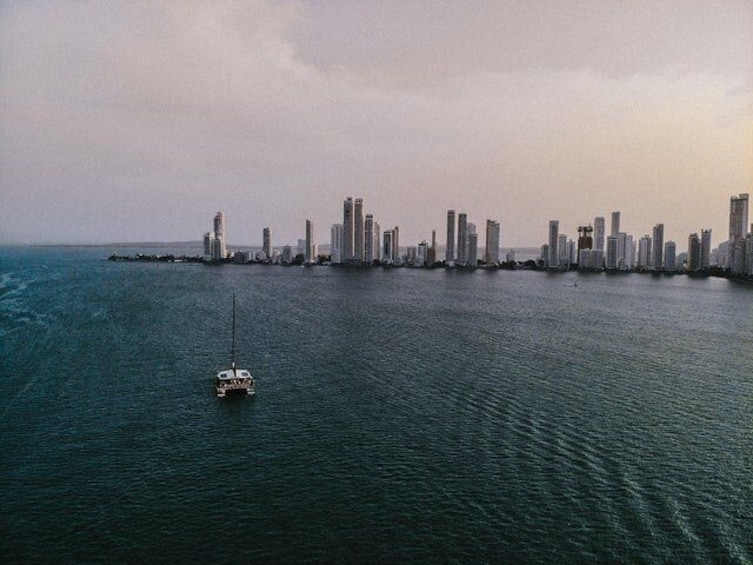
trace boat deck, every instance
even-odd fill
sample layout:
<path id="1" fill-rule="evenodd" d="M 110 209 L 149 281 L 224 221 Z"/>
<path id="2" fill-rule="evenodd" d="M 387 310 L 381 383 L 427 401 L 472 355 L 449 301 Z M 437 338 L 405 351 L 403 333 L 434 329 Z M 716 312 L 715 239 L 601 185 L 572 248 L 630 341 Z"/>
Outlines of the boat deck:
<path id="1" fill-rule="evenodd" d="M 255 393 L 254 380 L 249 371 L 242 369 L 229 369 L 221 371 L 217 374 L 216 383 L 216 392 L 218 397 L 223 397 L 228 393 L 244 393 L 251 396 Z"/>

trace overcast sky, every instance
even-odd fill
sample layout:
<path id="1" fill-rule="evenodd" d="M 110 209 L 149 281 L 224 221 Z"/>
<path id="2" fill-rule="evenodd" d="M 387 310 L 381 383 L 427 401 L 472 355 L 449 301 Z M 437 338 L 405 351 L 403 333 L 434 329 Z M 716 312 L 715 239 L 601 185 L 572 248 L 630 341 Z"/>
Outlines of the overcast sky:
<path id="1" fill-rule="evenodd" d="M 501 221 L 502 246 L 540 245 L 547 239 L 549 219 L 560 218 L 560 230 L 575 238 L 577 226 L 609 214 L 621 210 L 623 230 L 638 237 L 664 222 L 666 237 L 685 250 L 689 233 L 712 227 L 714 246 L 727 237 L 730 195 L 753 190 L 753 4 L 752 0 L 594 1 L 260 1 L 15 1 L 0 3 L 0 242 L 85 243 L 200 240 L 217 210 L 226 212 L 229 244 L 258 244 L 265 225 L 272 228 L 274 246 L 303 237 L 306 218 L 313 220 L 317 242 L 328 242 L 330 224 L 342 221 L 342 199 L 359 196 L 383 228 L 399 225 L 402 245 L 415 244 L 436 229 L 443 243 L 447 208 L 465 211 L 483 234 L 487 217 Z"/>

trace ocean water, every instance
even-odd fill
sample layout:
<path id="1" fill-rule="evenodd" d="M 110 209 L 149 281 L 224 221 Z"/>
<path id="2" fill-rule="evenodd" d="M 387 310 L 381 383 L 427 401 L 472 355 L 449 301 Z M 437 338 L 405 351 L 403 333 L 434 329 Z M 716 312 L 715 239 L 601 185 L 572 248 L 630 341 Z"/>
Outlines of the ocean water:
<path id="1" fill-rule="evenodd" d="M 2 248 L 0 252 L 0 556 L 2 563 L 235 563 L 246 562 L 331 563 L 470 563 L 528 562 L 753 563 L 753 287 L 714 278 L 550 274 L 533 272 L 454 272 L 399 269 L 362 271 L 336 269 L 107 262 L 111 248 Z M 229 363 L 232 293 L 238 296 L 238 358 L 257 377 L 256 397 L 216 399 L 212 387 L 214 373 Z"/>

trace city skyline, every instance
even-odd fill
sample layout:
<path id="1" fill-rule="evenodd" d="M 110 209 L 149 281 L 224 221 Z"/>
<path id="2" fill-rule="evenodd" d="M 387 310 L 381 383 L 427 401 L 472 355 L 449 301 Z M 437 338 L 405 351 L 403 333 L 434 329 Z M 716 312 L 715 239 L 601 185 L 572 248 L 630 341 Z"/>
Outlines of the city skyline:
<path id="1" fill-rule="evenodd" d="M 590 223 L 578 227 L 577 242 L 559 229 L 560 219 L 550 219 L 547 241 L 540 247 L 539 266 L 549 270 L 626 271 L 676 272 L 681 271 L 708 273 L 711 267 L 726 269 L 734 275 L 753 275 L 753 224 L 749 225 L 749 193 L 730 196 L 728 238 L 720 240 L 716 247 L 712 247 L 712 229 L 702 228 L 700 238 L 697 232 L 689 233 L 686 251 L 679 250 L 676 241 L 664 238 L 665 225 L 661 222 L 654 225 L 651 233 L 639 237 L 622 231 L 622 211 L 611 211 L 610 235 L 604 240 L 605 217 L 599 215 Z M 400 246 L 399 226 L 382 231 L 373 213 L 367 213 L 363 198 L 348 196 L 343 201 L 342 222 L 331 224 L 328 248 L 324 253 L 319 253 L 311 220 L 306 220 L 305 239 L 298 239 L 297 252 L 302 263 L 311 264 L 322 262 L 352 266 L 368 266 L 379 264 L 435 267 L 437 263 L 450 268 L 475 268 L 481 265 L 495 267 L 502 265 L 499 221 L 486 219 L 485 241 L 479 241 L 477 227 L 464 212 L 459 212 L 456 230 L 456 209 L 446 210 L 446 244 L 441 254 L 437 245 L 436 230 L 432 230 L 430 246 L 426 239 Z M 291 263 L 293 259 L 292 245 L 271 246 L 271 228 L 265 227 L 263 231 L 264 245 L 258 253 L 238 250 L 240 262 L 255 261 Z M 227 251 L 224 212 L 217 212 L 214 219 L 214 230 L 204 234 L 204 258 L 216 261 L 225 260 L 233 256 Z M 505 262 L 514 261 L 514 248 L 507 247 L 512 253 L 505 258 Z"/>
<path id="2" fill-rule="evenodd" d="M 551 218 L 560 218 L 559 232 L 575 235 L 579 226 L 620 209 L 623 231 L 639 238 L 664 223 L 663 239 L 684 248 L 689 233 L 710 228 L 720 241 L 728 226 L 727 198 L 753 191 L 753 4 L 741 0 L 609 3 L 585 1 L 565 7 L 560 3 L 453 2 L 305 3 L 295 1 L 205 2 L 196 0 L 167 6 L 133 2 L 94 4 L 17 2 L 0 7 L 0 128 L 0 243 L 95 243 L 189 240 L 206 231 L 206 210 L 223 210 L 232 223 L 232 242 L 261 246 L 263 227 L 271 227 L 276 240 L 295 243 L 307 218 L 318 228 L 317 241 L 326 241 L 325 229 L 339 216 L 338 204 L 347 194 L 358 194 L 383 226 L 400 226 L 400 241 L 429 240 L 433 229 L 443 241 L 446 210 L 455 209 L 477 223 L 477 238 L 483 239 L 487 217 L 499 221 L 502 247 L 537 247 Z"/>

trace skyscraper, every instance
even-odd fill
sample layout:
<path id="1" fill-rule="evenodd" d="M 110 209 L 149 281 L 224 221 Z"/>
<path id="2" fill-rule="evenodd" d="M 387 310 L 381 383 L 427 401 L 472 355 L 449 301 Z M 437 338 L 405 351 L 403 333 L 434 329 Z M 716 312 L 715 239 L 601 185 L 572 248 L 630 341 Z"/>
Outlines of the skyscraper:
<path id="1" fill-rule="evenodd" d="M 380 243 L 381 239 L 381 231 L 379 223 L 375 221 L 374 224 L 374 239 L 373 243 L 374 255 L 374 260 L 380 261 L 382 256 L 381 251 L 381 247 Z"/>
<path id="2" fill-rule="evenodd" d="M 331 263 L 336 264 L 342 263 L 342 252 L 343 230 L 342 224 L 334 224 L 331 226 L 330 237 L 330 259 Z"/>
<path id="3" fill-rule="evenodd" d="M 663 268 L 664 233 L 664 224 L 660 223 L 655 225 L 653 229 L 651 260 L 651 269 L 654 271 L 661 271 Z"/>
<path id="4" fill-rule="evenodd" d="M 342 254 L 342 262 L 346 263 L 354 261 L 354 205 L 352 197 L 347 197 L 343 204 L 343 228 L 341 252 Z"/>
<path id="5" fill-rule="evenodd" d="M 594 223 L 594 236 L 593 249 L 600 251 L 603 251 L 605 248 L 605 218 L 600 216 L 595 218 Z"/>
<path id="6" fill-rule="evenodd" d="M 590 251 L 593 247 L 593 238 L 591 234 L 593 233 L 593 227 L 590 225 L 586 226 L 579 226 L 578 230 L 579 234 L 577 246 L 577 253 L 576 257 L 580 267 L 581 265 L 581 258 L 583 258 L 584 265 L 580 268 L 588 268 L 585 264 L 589 264 Z M 582 251 L 588 252 L 583 255 Z"/>
<path id="7" fill-rule="evenodd" d="M 268 260 L 272 258 L 271 233 L 271 230 L 268 226 L 263 229 L 263 245 L 262 250 L 266 256 Z"/>
<path id="8" fill-rule="evenodd" d="M 664 268 L 665 272 L 676 272 L 676 245 L 674 241 L 666 241 L 664 248 Z"/>
<path id="9" fill-rule="evenodd" d="M 315 259 L 314 254 L 314 246 L 313 225 L 312 221 L 307 219 L 305 224 L 306 228 L 305 235 L 305 246 L 304 259 L 306 263 L 313 263 Z"/>
<path id="10" fill-rule="evenodd" d="M 447 227 L 446 250 L 445 256 L 446 266 L 453 266 L 455 259 L 455 210 L 447 210 Z"/>
<path id="11" fill-rule="evenodd" d="M 391 230 L 388 229 L 384 231 L 383 236 L 382 262 L 388 264 L 392 264 L 392 257 L 393 253 L 392 248 L 393 244 L 392 237 L 393 235 Z"/>
<path id="12" fill-rule="evenodd" d="M 638 251 L 637 266 L 640 269 L 649 269 L 651 264 L 652 243 L 652 239 L 649 235 L 645 235 L 639 239 Z"/>
<path id="13" fill-rule="evenodd" d="M 207 259 L 212 257 L 213 244 L 214 238 L 214 232 L 210 231 L 205 233 L 203 238 L 204 246 L 204 255 Z"/>
<path id="14" fill-rule="evenodd" d="M 700 261 L 699 266 L 701 270 L 708 271 L 710 267 L 711 247 L 711 229 L 701 229 L 701 242 Z"/>
<path id="15" fill-rule="evenodd" d="M 424 240 L 419 243 L 417 253 L 416 260 L 414 264 L 417 266 L 424 266 L 427 264 L 429 256 L 429 247 L 427 242 Z"/>
<path id="16" fill-rule="evenodd" d="M 363 263 L 365 256 L 365 228 L 363 204 L 363 198 L 355 198 L 354 215 L 354 259 L 359 263 Z"/>
<path id="17" fill-rule="evenodd" d="M 729 237 L 730 240 L 740 239 L 745 238 L 748 227 L 749 196 L 746 192 L 736 197 L 732 196 L 730 199 Z"/>
<path id="18" fill-rule="evenodd" d="M 746 234 L 748 227 L 749 195 L 745 193 L 738 196 L 739 197 L 731 196 L 730 203 L 729 240 L 728 244 L 729 262 L 730 274 L 737 275 L 743 274 L 747 271 L 746 266 L 747 259 L 746 246 Z"/>
<path id="19" fill-rule="evenodd" d="M 364 260 L 366 264 L 371 265 L 375 259 L 374 246 L 375 241 L 374 230 L 374 222 L 372 214 L 367 214 L 365 220 L 365 243 Z"/>
<path id="20" fill-rule="evenodd" d="M 436 257 L 437 257 L 436 253 L 437 249 L 436 236 L 436 230 L 432 230 L 431 247 L 427 251 L 427 264 L 433 267 L 436 262 Z"/>
<path id="21" fill-rule="evenodd" d="M 569 268 L 568 239 L 565 234 L 559 234 L 557 242 L 557 246 L 558 266 L 563 269 Z"/>
<path id="22" fill-rule="evenodd" d="M 383 252 L 382 263 L 398 265 L 402 262 L 399 253 L 399 229 L 397 226 L 392 229 L 385 230 L 383 234 Z"/>
<path id="23" fill-rule="evenodd" d="M 215 260 L 225 259 L 227 257 L 225 225 L 225 216 L 223 212 L 219 211 L 214 218 L 214 243 L 212 253 L 212 259 Z"/>
<path id="24" fill-rule="evenodd" d="M 627 270 L 627 257 L 629 253 L 627 243 L 628 241 L 626 232 L 620 232 L 616 235 L 617 239 L 617 268 L 621 270 Z"/>
<path id="25" fill-rule="evenodd" d="M 457 265 L 463 266 L 467 264 L 467 255 L 468 247 L 467 238 L 468 234 L 467 229 L 467 213 L 459 213 L 458 218 L 457 250 Z"/>
<path id="26" fill-rule="evenodd" d="M 484 260 L 488 265 L 497 265 L 499 261 L 500 225 L 498 221 L 487 219 L 486 228 L 486 242 Z"/>
<path id="27" fill-rule="evenodd" d="M 620 231 L 620 211 L 613 211 L 611 215 L 611 236 L 617 236 Z"/>
<path id="28" fill-rule="evenodd" d="M 689 235 L 688 241 L 687 262 L 686 270 L 692 272 L 700 271 L 701 255 L 701 245 L 699 237 L 697 233 L 693 233 Z"/>
<path id="29" fill-rule="evenodd" d="M 400 264 L 401 262 L 400 252 L 399 231 L 399 227 L 395 226 L 392 231 L 392 260 L 394 264 Z"/>
<path id="30" fill-rule="evenodd" d="M 549 225 L 548 251 L 547 266 L 550 269 L 559 268 L 559 220 L 550 220 Z"/>
<path id="31" fill-rule="evenodd" d="M 608 270 L 616 270 L 618 267 L 618 235 L 611 235 L 607 237 L 606 244 L 606 249 L 605 268 Z"/>
<path id="32" fill-rule="evenodd" d="M 468 244 L 467 242 L 468 247 L 466 261 L 468 266 L 477 267 L 478 263 L 478 235 L 475 229 L 475 225 L 471 224 L 474 228 L 471 232 L 470 229 L 467 236 Z"/>

